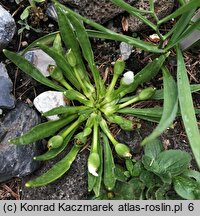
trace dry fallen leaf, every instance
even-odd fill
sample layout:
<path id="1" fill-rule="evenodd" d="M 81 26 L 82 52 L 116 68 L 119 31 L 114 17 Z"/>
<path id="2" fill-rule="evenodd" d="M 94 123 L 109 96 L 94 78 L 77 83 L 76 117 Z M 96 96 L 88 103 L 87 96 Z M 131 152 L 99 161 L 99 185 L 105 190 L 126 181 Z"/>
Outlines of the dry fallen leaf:
<path id="1" fill-rule="evenodd" d="M 128 31 L 129 24 L 128 23 L 127 19 L 124 17 L 123 17 L 121 22 L 123 31 Z"/>
<path id="2" fill-rule="evenodd" d="M 153 34 L 149 36 L 150 41 L 154 43 L 156 43 L 160 42 L 160 38 L 157 34 Z"/>

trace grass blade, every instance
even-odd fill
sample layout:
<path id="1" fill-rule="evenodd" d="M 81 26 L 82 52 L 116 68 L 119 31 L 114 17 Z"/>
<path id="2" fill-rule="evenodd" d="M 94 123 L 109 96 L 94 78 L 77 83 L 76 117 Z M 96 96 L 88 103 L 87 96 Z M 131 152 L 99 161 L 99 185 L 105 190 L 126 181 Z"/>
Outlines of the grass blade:
<path id="1" fill-rule="evenodd" d="M 162 68 L 164 81 L 164 103 L 162 115 L 160 122 L 150 135 L 143 140 L 141 144 L 144 145 L 151 141 L 155 139 L 159 136 L 169 127 L 170 127 L 174 120 L 176 116 L 178 108 L 178 96 L 177 87 L 176 83 L 166 67 L 165 67 Z"/>
<path id="2" fill-rule="evenodd" d="M 177 44 L 177 40 L 182 33 L 184 31 L 188 24 L 191 20 L 191 19 L 194 14 L 195 10 L 192 10 L 188 12 L 183 14 L 179 20 L 178 20 L 176 24 L 164 37 L 164 39 L 166 39 L 172 34 L 173 34 L 166 48 L 167 50 L 168 48 L 169 47 L 173 47 L 176 42 Z"/>
<path id="3" fill-rule="evenodd" d="M 93 21 L 88 19 L 73 11 L 63 5 L 56 2 L 55 6 L 56 5 L 57 5 L 65 11 L 69 12 L 71 15 L 75 16 L 78 20 L 82 20 L 83 21 L 89 25 L 93 27 L 101 32 L 104 32 L 101 34 L 105 37 L 103 38 L 109 37 L 107 38 L 109 39 L 126 42 L 138 48 L 140 48 L 146 51 L 157 53 L 164 53 L 164 49 L 160 49 L 156 46 L 151 44 L 152 43 L 145 42 L 141 40 L 133 38 L 128 36 L 122 35 L 110 30 L 99 24 Z M 97 35 L 96 33 L 96 37 L 98 37 Z M 112 37 L 112 38 L 108 38 L 110 37 Z"/>
<path id="4" fill-rule="evenodd" d="M 194 108 L 193 103 L 192 96 L 190 90 L 189 80 L 187 74 L 187 72 L 182 54 L 182 53 L 179 47 L 177 47 L 177 75 L 178 93 L 179 103 L 183 121 L 187 136 L 192 150 L 196 161 L 199 168 L 200 168 L 200 135 Z"/>
<path id="5" fill-rule="evenodd" d="M 109 30 L 109 32 L 105 32 L 93 30 L 87 30 L 89 37 L 93 37 L 98 38 L 107 39 L 119 41 L 127 43 L 133 46 L 141 49 L 147 51 L 155 53 L 164 53 L 164 51 L 156 46 L 150 43 L 134 38 L 133 38 L 129 36 L 116 33 Z"/>
<path id="6" fill-rule="evenodd" d="M 43 74 L 27 60 L 20 55 L 16 53 L 7 50 L 3 50 L 4 53 L 7 58 L 9 59 L 16 65 L 24 72 L 39 82 L 54 89 L 62 92 L 66 90 L 66 89 L 56 84 L 47 78 L 43 76 Z"/>
<path id="7" fill-rule="evenodd" d="M 141 20 L 141 21 L 147 25 L 155 31 L 156 31 L 157 28 L 155 24 L 154 24 L 142 15 L 140 14 L 141 12 L 142 11 L 138 9 L 134 7 L 133 7 L 125 2 L 121 0 L 111 0 L 112 2 L 121 8 L 128 12 L 132 15 L 136 17 Z M 150 11 L 149 13 L 151 13 Z"/>
<path id="8" fill-rule="evenodd" d="M 190 0 L 189 3 L 185 4 L 176 10 L 176 11 L 162 19 L 158 22 L 158 25 L 162 25 L 161 24 L 168 21 L 181 15 L 184 14 L 184 13 L 192 10 L 195 9 L 200 6 L 200 1 L 198 0 Z"/>
<path id="9" fill-rule="evenodd" d="M 153 95 L 151 99 L 156 100 L 162 100 L 164 98 L 163 89 L 159 89 L 161 90 L 156 90 L 155 94 Z M 192 84 L 191 86 L 190 84 L 190 89 L 191 93 L 194 93 L 200 91 L 200 84 Z M 129 97 L 130 100 L 132 97 Z M 128 99 L 129 98 L 125 99 L 128 100 Z"/>

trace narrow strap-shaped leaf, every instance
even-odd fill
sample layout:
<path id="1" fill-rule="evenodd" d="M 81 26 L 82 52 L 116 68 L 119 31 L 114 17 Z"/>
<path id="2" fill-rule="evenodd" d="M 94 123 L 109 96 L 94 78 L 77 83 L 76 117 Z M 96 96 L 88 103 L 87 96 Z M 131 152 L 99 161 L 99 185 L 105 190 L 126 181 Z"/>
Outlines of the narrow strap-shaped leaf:
<path id="1" fill-rule="evenodd" d="M 198 0 L 191 0 L 186 4 L 185 4 L 176 10 L 176 11 L 160 20 L 158 23 L 158 25 L 159 25 L 172 19 L 179 16 L 180 15 L 184 14 L 184 13 L 194 9 L 200 6 L 200 1 Z"/>
<path id="2" fill-rule="evenodd" d="M 54 134 L 60 129 L 72 121 L 78 116 L 76 115 L 72 115 L 63 119 L 59 119 L 59 120 L 42 123 L 34 127 L 29 131 L 20 137 L 14 138 L 9 141 L 14 144 L 20 144 L 18 145 L 25 144 L 29 144 L 41 139 L 48 137 Z"/>
<path id="3" fill-rule="evenodd" d="M 43 74 L 27 60 L 20 55 L 16 53 L 7 50 L 3 50 L 4 53 L 6 57 L 12 61 L 15 64 L 24 72 L 29 75 L 33 78 L 39 82 L 56 90 L 64 92 L 65 90 L 66 89 L 60 86 L 55 84 L 55 83 L 43 76 Z"/>
<path id="4" fill-rule="evenodd" d="M 191 96 L 189 80 L 188 78 L 184 60 L 181 51 L 179 47 L 177 47 L 177 75 L 178 95 L 180 107 L 181 112 L 184 125 L 189 142 L 199 169 L 200 167 L 200 135 L 194 108 L 193 103 L 192 96 Z"/>
<path id="5" fill-rule="evenodd" d="M 33 42 L 27 47 L 23 50 L 21 54 L 23 55 L 32 48 L 35 47 L 37 47 L 37 43 L 39 43 L 43 44 L 48 45 L 52 44 L 55 39 L 57 34 L 59 34 L 59 31 L 55 31 L 57 32 L 49 33 L 49 34 L 42 37 L 41 37 Z"/>
<path id="6" fill-rule="evenodd" d="M 144 23 L 150 27 L 154 30 L 156 30 L 156 25 L 154 24 L 142 15 L 139 13 L 141 13 L 140 10 L 134 7 L 133 7 L 122 0 L 111 0 L 113 3 L 117 5 L 121 8 L 125 10 L 131 14 L 132 15 L 136 17 L 142 21 Z"/>
<path id="7" fill-rule="evenodd" d="M 54 59 L 57 65 L 62 71 L 63 74 L 75 87 L 80 90 L 80 86 L 78 81 L 75 76 L 71 67 L 68 63 L 66 59 L 60 54 L 55 50 L 50 48 L 47 46 L 43 44 L 37 43 L 38 47 L 40 48 L 46 53 Z"/>
<path id="8" fill-rule="evenodd" d="M 154 129 L 152 133 L 143 140 L 141 144 L 143 145 L 155 139 L 159 136 L 169 127 L 170 127 L 174 120 L 176 116 L 178 108 L 178 96 L 177 87 L 176 83 L 166 67 L 165 67 L 162 68 L 164 81 L 164 102 L 162 116 L 160 121 L 156 128 Z"/>
<path id="9" fill-rule="evenodd" d="M 94 79 L 95 84 L 97 91 L 97 95 L 99 95 L 100 89 L 101 86 L 102 88 L 102 80 L 99 71 L 98 71 L 94 60 L 94 56 L 92 50 L 91 44 L 90 43 L 89 38 L 84 27 L 76 17 L 69 14 L 67 14 L 67 16 L 72 24 L 75 30 L 77 38 L 81 47 L 83 55 L 85 59 L 88 63 Z"/>
<path id="10" fill-rule="evenodd" d="M 41 155 L 37 156 L 34 157 L 34 160 L 45 161 L 45 160 L 49 160 L 55 157 L 65 149 L 74 133 L 75 133 L 76 129 L 74 129 L 64 140 L 62 145 L 60 147 L 51 149 L 45 153 Z"/>
<path id="11" fill-rule="evenodd" d="M 107 136 L 104 133 L 103 135 L 104 153 L 104 174 L 103 178 L 104 184 L 107 190 L 112 190 L 114 187 L 116 182 L 115 171 L 115 165 L 112 153 Z"/>
<path id="12" fill-rule="evenodd" d="M 83 21 L 89 25 L 102 32 L 103 36 L 104 34 L 103 38 L 106 38 L 114 40 L 123 41 L 129 43 L 129 44 L 147 51 L 158 53 L 164 53 L 164 50 L 160 49 L 156 46 L 151 44 L 152 43 L 145 42 L 141 40 L 130 37 L 116 33 L 93 21 L 88 19 L 73 11 L 63 5 L 56 2 L 55 5 L 59 5 L 59 7 L 73 15 L 78 19 Z M 95 34 L 92 36 L 93 35 L 89 35 L 93 37 L 95 36 Z M 96 35 L 96 37 L 99 37 L 99 35 Z"/>
<path id="13" fill-rule="evenodd" d="M 71 49 L 73 53 L 73 54 L 76 58 L 76 62 L 81 68 L 80 72 L 82 77 L 88 81 L 89 81 L 88 75 L 86 71 L 85 67 L 83 63 L 80 49 L 79 44 L 77 39 L 72 25 L 68 19 L 64 10 L 63 12 L 63 8 L 60 7 L 60 4 L 56 3 L 55 6 L 57 12 L 58 18 L 58 23 L 61 36 L 63 41 L 65 45 L 68 50 Z"/>
<path id="14" fill-rule="evenodd" d="M 87 109 L 88 108 L 84 106 L 61 106 L 54 108 L 44 113 L 41 114 L 44 116 L 49 116 L 62 114 L 64 113 L 69 115 L 77 113 L 82 110 Z"/>
<path id="15" fill-rule="evenodd" d="M 37 177 L 37 178 L 26 183 L 26 186 L 29 187 L 37 187 L 41 186 L 46 185 L 54 181 L 59 178 L 70 169 L 71 164 L 72 164 L 81 148 L 81 146 L 75 145 L 74 145 L 68 154 L 60 161 L 54 165 L 54 166 L 41 176 Z"/>

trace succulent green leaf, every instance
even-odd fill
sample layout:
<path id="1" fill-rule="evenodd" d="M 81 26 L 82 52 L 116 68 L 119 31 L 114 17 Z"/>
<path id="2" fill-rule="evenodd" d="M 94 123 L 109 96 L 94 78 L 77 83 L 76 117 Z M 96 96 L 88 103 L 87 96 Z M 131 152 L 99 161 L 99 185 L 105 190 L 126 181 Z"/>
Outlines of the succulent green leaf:
<path id="1" fill-rule="evenodd" d="M 76 129 L 74 130 L 64 139 L 63 144 L 59 147 L 55 149 L 52 149 L 41 155 L 37 156 L 34 157 L 34 160 L 44 161 L 49 160 L 55 157 L 65 149 L 69 142 L 75 132 Z"/>
<path id="2" fill-rule="evenodd" d="M 169 127 L 170 127 L 174 120 L 176 116 L 178 109 L 178 96 L 177 87 L 176 83 L 166 67 L 163 67 L 162 70 L 163 70 L 164 86 L 164 100 L 163 111 L 161 119 L 159 123 L 152 133 L 143 140 L 141 144 L 143 145 L 148 144 L 148 142 L 153 140 L 159 136 Z"/>
<path id="3" fill-rule="evenodd" d="M 36 141 L 41 139 L 46 138 L 54 134 L 63 127 L 68 124 L 72 121 L 78 116 L 76 115 L 71 115 L 71 116 L 61 119 L 55 121 L 51 121 L 43 123 L 40 124 L 34 127 L 29 131 L 20 137 L 14 138 L 9 141 L 14 144 L 20 144 L 18 145 L 25 144 L 30 144 Z"/>
<path id="4" fill-rule="evenodd" d="M 72 164 L 81 148 L 81 146 L 75 145 L 74 145 L 70 151 L 64 158 L 54 165 L 54 166 L 41 176 L 37 177 L 37 178 L 30 181 L 26 183 L 26 186 L 29 187 L 37 187 L 41 186 L 46 185 L 54 181 L 59 178 L 70 169 L 71 164 Z"/>
<path id="5" fill-rule="evenodd" d="M 58 33 L 59 35 L 59 31 L 55 31 L 57 32 L 50 33 L 42 37 L 41 37 L 33 42 L 27 47 L 22 51 L 22 55 L 23 55 L 32 48 L 37 46 L 38 43 L 48 45 L 52 44 L 55 39 L 57 35 Z"/>
<path id="6" fill-rule="evenodd" d="M 105 186 L 107 190 L 112 190 L 115 186 L 116 181 L 115 174 L 115 165 L 112 153 L 108 139 L 106 135 L 104 133 L 103 135 L 104 153 L 104 170 L 103 181 Z"/>
<path id="7" fill-rule="evenodd" d="M 47 46 L 43 44 L 38 43 L 37 46 L 43 50 L 46 53 L 54 59 L 57 65 L 62 71 L 63 74 L 76 88 L 80 90 L 80 86 L 79 83 L 75 77 L 74 73 L 73 73 L 72 69 L 67 61 L 64 56 L 63 56 L 54 49 Z"/>
<path id="8" fill-rule="evenodd" d="M 3 50 L 5 56 L 18 66 L 22 71 L 29 75 L 36 80 L 41 83 L 54 89 L 62 92 L 66 90 L 64 88 L 60 86 L 55 84 L 55 83 L 43 76 L 41 72 L 35 67 L 27 60 L 20 55 L 16 53 L 7 50 Z"/>

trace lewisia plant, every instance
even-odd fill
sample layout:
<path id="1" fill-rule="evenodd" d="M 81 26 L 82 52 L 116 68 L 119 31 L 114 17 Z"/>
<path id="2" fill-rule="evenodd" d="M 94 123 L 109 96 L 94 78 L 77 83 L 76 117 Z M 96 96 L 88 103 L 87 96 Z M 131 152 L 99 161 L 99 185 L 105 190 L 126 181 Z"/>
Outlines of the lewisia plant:
<path id="1" fill-rule="evenodd" d="M 164 77 L 164 89 L 170 89 L 174 87 L 175 83 L 168 70 L 162 65 L 170 53 L 161 53 L 159 57 L 154 59 L 135 75 L 131 71 L 125 72 L 125 64 L 123 60 L 119 59 L 115 62 L 113 70 L 113 75 L 110 85 L 104 82 L 96 65 L 88 35 L 83 25 L 77 17 L 69 11 L 63 10 L 59 3 L 55 3 L 56 10 L 58 15 L 59 32 L 44 37 L 36 41 L 30 47 L 37 46 L 54 59 L 57 65 L 49 65 L 49 71 L 51 79 L 45 78 L 37 68 L 36 68 L 21 55 L 4 49 L 4 54 L 23 71 L 39 82 L 47 86 L 63 93 L 68 100 L 73 101 L 70 105 L 57 107 L 42 114 L 44 116 L 59 115 L 59 120 L 51 121 L 39 124 L 26 133 L 19 137 L 11 138 L 10 142 L 19 145 L 29 144 L 41 139 L 48 138 L 48 151 L 41 155 L 34 157 L 35 160 L 43 161 L 52 159 L 64 150 L 69 144 L 71 147 L 67 155 L 44 174 L 26 183 L 26 187 L 36 187 L 48 184 L 56 180 L 69 170 L 79 151 L 87 146 L 90 135 L 92 138 L 90 149 L 90 153 L 88 159 L 88 190 L 94 192 L 97 197 L 99 195 L 102 182 L 107 190 L 113 190 L 116 181 L 115 174 L 115 166 L 112 149 L 113 148 L 116 154 L 122 158 L 130 158 L 132 157 L 129 147 L 124 144 L 117 141 L 109 128 L 110 123 L 117 124 L 121 129 L 131 131 L 138 125 L 120 114 L 127 113 L 132 114 L 146 120 L 159 122 L 162 115 L 162 109 L 157 108 L 144 110 L 128 107 L 134 103 L 155 97 L 156 91 L 155 87 L 149 87 L 144 89 L 135 95 L 134 93 L 139 85 L 148 81 L 158 73 L 162 69 Z M 119 83 L 118 88 L 115 87 L 117 82 Z M 143 144 L 149 141 L 144 139 Z M 73 136 L 73 142 L 69 143 Z"/>

